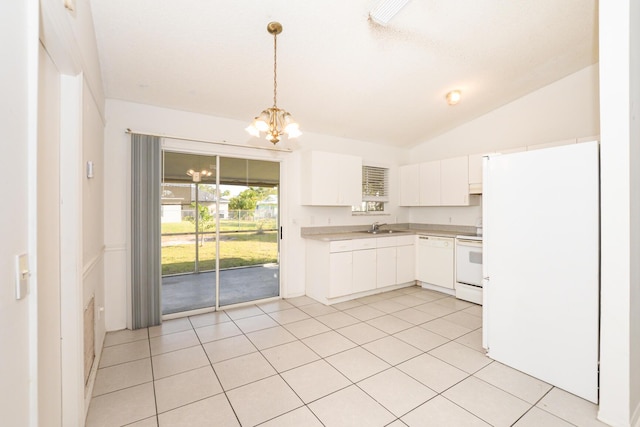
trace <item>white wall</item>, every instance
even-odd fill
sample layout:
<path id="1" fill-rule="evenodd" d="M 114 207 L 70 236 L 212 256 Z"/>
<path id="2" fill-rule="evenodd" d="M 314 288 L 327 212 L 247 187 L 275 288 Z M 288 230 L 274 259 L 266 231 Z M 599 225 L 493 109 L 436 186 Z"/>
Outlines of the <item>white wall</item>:
<path id="1" fill-rule="evenodd" d="M 1 240 L 0 248 L 0 340 L 3 349 L 0 353 L 0 411 L 5 425 L 24 426 L 35 425 L 37 401 L 37 349 L 36 344 L 37 330 L 34 315 L 37 305 L 31 295 L 20 301 L 15 300 L 15 256 L 33 250 L 34 235 L 29 232 L 30 226 L 34 231 L 35 217 L 29 214 L 29 207 L 35 198 L 36 134 L 37 83 L 38 33 L 37 0 L 13 2 L 0 2 L 0 57 L 11 60 L 2 66 L 0 82 L 0 127 L 3 131 L 3 137 L 0 143 L 0 172 L 4 186 L 0 228 Z M 30 261 L 31 266 L 35 266 L 36 260 L 34 256 Z"/>
<path id="2" fill-rule="evenodd" d="M 100 111 L 100 107 L 95 102 L 85 81 L 83 86 L 82 97 L 82 162 L 78 166 L 82 171 L 82 246 L 82 279 L 83 285 L 82 308 L 86 309 L 92 297 L 95 297 L 95 331 L 96 355 L 100 354 L 105 333 L 105 321 L 100 308 L 104 307 L 104 214 L 104 181 L 105 177 L 104 160 L 104 123 Z M 88 161 L 92 161 L 94 165 L 94 177 L 90 179 L 86 177 L 86 165 Z"/>
<path id="3" fill-rule="evenodd" d="M 631 188 L 631 221 L 630 228 L 631 247 L 630 260 L 636 260 L 631 262 L 630 323 L 630 409 L 632 417 L 631 422 L 636 427 L 640 427 L 640 262 L 637 262 L 640 258 L 640 2 L 629 2 L 630 8 L 629 20 L 630 26 L 630 71 L 630 154 L 629 158 L 631 174 L 630 180 Z"/>
<path id="4" fill-rule="evenodd" d="M 640 269 L 638 262 L 640 255 L 640 137 L 638 118 L 640 99 L 640 8 L 637 2 L 628 0 L 617 2 L 601 2 L 599 8 L 600 30 L 601 168 L 601 339 L 600 403 L 598 418 L 614 426 L 640 426 Z"/>
<path id="5" fill-rule="evenodd" d="M 102 116 L 104 112 L 104 95 L 91 8 L 89 1 L 75 1 L 75 11 L 71 12 L 64 7 L 64 2 L 57 0 L 40 0 L 42 23 L 40 37 L 41 41 L 54 60 L 57 67 L 62 74 L 75 75 L 82 72 L 88 88 Z"/>
<path id="6" fill-rule="evenodd" d="M 32 172 L 40 175 L 40 182 L 60 182 L 61 218 L 58 230 L 61 248 L 59 301 L 52 300 L 42 301 L 46 306 L 40 308 L 39 313 L 43 316 L 41 324 L 51 323 L 43 333 L 49 337 L 56 334 L 51 328 L 60 319 L 61 363 L 56 364 L 61 373 L 62 384 L 54 384 L 48 380 L 55 374 L 41 377 L 48 382 L 40 385 L 46 389 L 56 387 L 62 394 L 62 425 L 69 426 L 83 425 L 85 416 L 85 393 L 83 375 L 83 304 L 94 294 L 98 305 L 103 304 L 104 285 L 103 258 L 103 182 L 100 176 L 90 183 L 83 182 L 85 158 L 90 158 L 101 166 L 103 154 L 102 142 L 104 137 L 103 122 L 104 98 L 90 2 L 75 2 L 75 11 L 71 12 L 66 9 L 63 2 L 56 0 L 39 0 L 40 10 L 33 10 L 33 17 L 41 17 L 39 39 L 60 74 L 61 88 L 60 148 L 61 152 L 59 174 L 41 170 Z M 96 351 L 100 352 L 105 329 L 103 320 L 98 317 L 95 325 Z M 57 396 L 53 395 L 49 407 L 60 404 Z M 46 215 L 46 210 L 33 210 L 35 216 Z M 42 414 L 52 426 L 59 422 Z M 47 313 L 59 317 L 47 320 Z M 43 354 L 53 350 L 42 348 Z M 52 161 L 43 157 L 41 161 Z"/>
<path id="7" fill-rule="evenodd" d="M 598 65 L 593 65 L 566 77 L 439 136 L 424 142 L 411 149 L 410 154 L 411 163 L 448 158 L 471 154 L 487 153 L 513 148 L 599 135 L 599 114 Z M 440 224 L 475 225 L 477 219 L 481 217 L 481 200 L 479 205 L 468 207 L 451 207 L 411 208 L 410 221 Z"/>
<path id="8" fill-rule="evenodd" d="M 269 144 L 263 140 L 249 137 L 244 130 L 247 124 L 239 121 L 115 100 L 108 100 L 106 109 L 105 152 L 105 240 L 106 248 L 105 269 L 107 330 L 124 329 L 127 316 L 127 304 L 128 258 L 127 251 L 129 228 L 129 170 L 130 166 L 129 137 L 124 131 L 128 128 L 143 133 L 154 133 L 203 140 L 224 141 L 249 147 L 256 146 L 264 147 Z M 282 141 L 280 145 L 295 148 L 292 153 L 279 155 L 283 158 L 282 217 L 285 238 L 282 263 L 283 269 L 284 297 L 304 294 L 304 240 L 300 238 L 300 227 L 306 226 L 368 224 L 376 220 L 387 222 L 407 221 L 408 211 L 404 208 L 398 208 L 394 198 L 389 204 L 388 217 L 353 217 L 348 207 L 304 207 L 299 204 L 300 150 L 317 149 L 361 156 L 366 161 L 393 167 L 391 178 L 391 187 L 397 186 L 395 166 L 403 162 L 406 151 L 371 143 L 317 134 L 305 133 L 295 142 Z M 235 149 L 238 154 L 247 153 L 247 149 Z"/>
<path id="9" fill-rule="evenodd" d="M 450 157 L 545 143 L 568 139 L 595 135 L 599 134 L 599 116 L 598 65 L 594 64 L 488 113 L 450 131 L 420 144 L 411 150 L 411 161 L 437 160 Z"/>
<path id="10" fill-rule="evenodd" d="M 37 237 L 38 279 L 37 288 L 38 310 L 38 342 L 39 418 L 48 420 L 52 426 L 60 426 L 62 418 L 61 371 L 61 312 L 60 301 L 61 297 L 60 264 L 60 180 L 54 178 L 60 176 L 60 119 L 61 91 L 60 74 L 42 46 L 39 50 L 40 72 L 38 108 L 39 112 L 38 127 L 38 171 L 37 206 L 36 211 L 40 213 L 37 217 Z"/>

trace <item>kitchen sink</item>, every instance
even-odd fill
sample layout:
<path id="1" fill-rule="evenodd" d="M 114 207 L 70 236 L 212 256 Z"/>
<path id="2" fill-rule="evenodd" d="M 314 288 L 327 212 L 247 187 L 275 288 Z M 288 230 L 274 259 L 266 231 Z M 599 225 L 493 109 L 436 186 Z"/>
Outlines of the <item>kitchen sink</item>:
<path id="1" fill-rule="evenodd" d="M 360 231 L 360 233 L 373 234 L 388 234 L 399 233 L 403 233 L 406 231 L 400 231 L 388 229 L 383 229 L 385 230 L 376 230 L 378 231 L 368 230 Z"/>

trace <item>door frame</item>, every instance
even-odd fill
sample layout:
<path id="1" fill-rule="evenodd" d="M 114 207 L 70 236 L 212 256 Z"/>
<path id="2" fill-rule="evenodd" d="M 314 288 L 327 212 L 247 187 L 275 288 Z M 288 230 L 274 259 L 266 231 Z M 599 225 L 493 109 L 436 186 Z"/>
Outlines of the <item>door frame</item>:
<path id="1" fill-rule="evenodd" d="M 216 165 L 216 184 L 219 180 L 219 157 L 224 157 L 275 162 L 280 164 L 279 171 L 279 189 L 278 223 L 281 230 L 287 219 L 287 210 L 283 208 L 286 197 L 283 183 L 286 178 L 285 163 L 285 155 L 289 152 L 273 151 L 267 151 L 250 147 L 243 147 L 195 141 L 173 139 L 169 137 L 162 137 L 160 150 L 179 153 L 209 156 L 217 156 Z M 218 294 L 219 274 L 218 261 L 216 258 L 216 302 L 214 308 L 210 307 L 165 315 L 161 316 L 163 320 L 167 320 L 216 311 L 220 310 Z M 264 302 L 282 299 L 286 286 L 286 282 L 283 265 L 284 253 L 286 246 L 283 242 L 281 231 L 278 244 L 279 286 L 279 296 L 258 300 Z M 255 304 L 256 300 L 223 306 L 225 310 Z M 216 254 L 220 250 L 218 246 Z M 220 229 L 217 225 L 216 230 Z"/>

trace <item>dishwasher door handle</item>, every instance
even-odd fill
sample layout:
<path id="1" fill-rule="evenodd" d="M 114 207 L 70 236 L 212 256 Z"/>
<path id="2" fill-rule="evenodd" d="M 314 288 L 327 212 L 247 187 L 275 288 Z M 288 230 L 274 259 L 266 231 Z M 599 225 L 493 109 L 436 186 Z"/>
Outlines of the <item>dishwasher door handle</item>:
<path id="1" fill-rule="evenodd" d="M 482 247 L 482 242 L 480 241 L 468 239 L 465 239 L 457 238 L 458 244 L 464 244 L 465 246 Z"/>

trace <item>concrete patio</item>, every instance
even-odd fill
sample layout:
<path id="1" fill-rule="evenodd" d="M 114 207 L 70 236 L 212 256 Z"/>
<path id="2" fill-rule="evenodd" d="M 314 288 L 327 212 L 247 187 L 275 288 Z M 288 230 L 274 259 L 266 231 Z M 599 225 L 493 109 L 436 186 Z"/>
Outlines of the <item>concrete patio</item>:
<path id="1" fill-rule="evenodd" d="M 279 266 L 275 264 L 264 265 L 220 270 L 220 307 L 238 303 L 279 296 Z M 168 276 L 162 278 L 162 311 L 163 315 L 215 306 L 215 296 L 216 276 L 214 271 L 202 273 Z"/>

